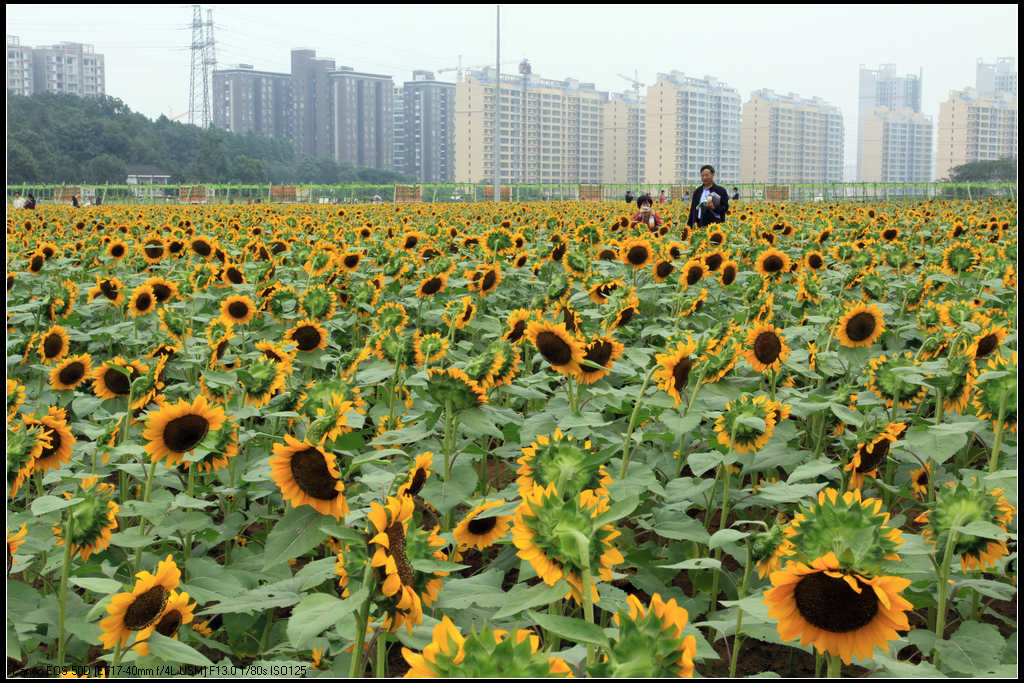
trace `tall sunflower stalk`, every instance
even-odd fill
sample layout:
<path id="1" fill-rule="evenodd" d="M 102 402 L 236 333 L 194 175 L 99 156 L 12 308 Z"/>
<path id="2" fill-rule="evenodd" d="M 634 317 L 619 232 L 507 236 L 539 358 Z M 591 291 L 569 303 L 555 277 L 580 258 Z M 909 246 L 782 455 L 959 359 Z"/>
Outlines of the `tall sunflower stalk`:
<path id="1" fill-rule="evenodd" d="M 625 478 L 631 453 L 630 447 L 632 434 L 635 427 L 639 411 L 643 403 L 643 398 L 652 377 L 659 366 L 656 364 L 648 371 L 637 397 L 624 440 L 623 449 L 622 464 L 620 472 L 620 479 Z"/>

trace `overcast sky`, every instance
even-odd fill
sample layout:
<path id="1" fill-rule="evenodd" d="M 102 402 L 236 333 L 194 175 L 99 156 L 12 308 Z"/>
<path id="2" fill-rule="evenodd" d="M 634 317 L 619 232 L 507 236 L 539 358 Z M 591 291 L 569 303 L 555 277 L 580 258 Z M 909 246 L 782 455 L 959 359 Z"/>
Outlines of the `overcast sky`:
<path id="1" fill-rule="evenodd" d="M 738 90 L 744 103 L 760 87 L 807 97 L 818 96 L 842 109 L 846 136 L 845 165 L 856 164 L 858 67 L 894 63 L 901 74 L 923 72 L 922 110 L 937 124 L 939 107 L 951 90 L 974 85 L 977 58 L 993 63 L 999 57 L 1018 56 L 1018 9 L 1016 5 L 891 5 L 875 6 L 797 5 L 501 5 L 502 70 L 513 71 L 521 58 L 529 58 L 535 74 L 554 79 L 573 77 L 611 92 L 632 87 L 619 73 L 653 84 L 657 73 L 677 70 L 696 77 L 712 75 Z M 437 70 L 458 65 L 478 66 L 495 63 L 495 5 L 424 5 L 203 5 L 203 20 L 212 8 L 218 66 L 251 63 L 256 69 L 289 72 L 291 49 L 304 47 L 358 70 L 392 75 L 397 86 L 410 79 L 413 69 Z M 88 43 L 105 56 L 107 92 L 149 117 L 186 111 L 188 100 L 192 5 L 7 5 L 7 32 L 29 47 L 67 41 Z M 437 78 L 455 81 L 454 70 Z"/>

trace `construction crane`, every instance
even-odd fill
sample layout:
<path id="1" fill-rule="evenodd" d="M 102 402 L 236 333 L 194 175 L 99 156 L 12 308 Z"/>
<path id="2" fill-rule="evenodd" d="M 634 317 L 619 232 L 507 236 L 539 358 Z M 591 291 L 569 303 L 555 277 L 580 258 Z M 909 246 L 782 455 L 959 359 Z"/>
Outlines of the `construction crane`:
<path id="1" fill-rule="evenodd" d="M 622 74 L 618 74 L 618 76 L 632 83 L 635 95 L 636 103 L 640 103 L 640 89 L 643 84 L 638 78 L 638 70 L 635 71 L 634 77 L 630 77 Z"/>
<path id="2" fill-rule="evenodd" d="M 463 72 L 473 69 L 481 69 L 494 66 L 494 63 L 469 66 L 462 66 L 462 57 L 460 54 L 458 62 L 458 66 L 442 68 L 437 70 L 438 74 L 454 71 L 457 72 L 457 82 L 461 83 L 463 80 Z M 514 60 L 500 63 L 503 66 L 518 63 Z"/>

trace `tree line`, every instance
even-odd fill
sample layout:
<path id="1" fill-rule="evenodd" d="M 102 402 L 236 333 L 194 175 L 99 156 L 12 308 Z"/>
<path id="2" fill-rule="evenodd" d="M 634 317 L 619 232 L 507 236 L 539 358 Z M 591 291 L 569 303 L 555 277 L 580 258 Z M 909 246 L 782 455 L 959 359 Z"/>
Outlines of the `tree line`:
<path id="1" fill-rule="evenodd" d="M 133 111 L 121 100 L 108 96 L 83 98 L 72 94 L 40 93 L 24 96 L 7 93 L 7 183 L 57 183 L 125 184 L 128 165 L 144 164 L 154 166 L 171 175 L 170 183 L 308 184 L 386 184 L 409 181 L 405 175 L 392 171 L 355 167 L 348 164 L 296 154 L 289 141 L 174 122 L 162 115 L 155 121 Z"/>

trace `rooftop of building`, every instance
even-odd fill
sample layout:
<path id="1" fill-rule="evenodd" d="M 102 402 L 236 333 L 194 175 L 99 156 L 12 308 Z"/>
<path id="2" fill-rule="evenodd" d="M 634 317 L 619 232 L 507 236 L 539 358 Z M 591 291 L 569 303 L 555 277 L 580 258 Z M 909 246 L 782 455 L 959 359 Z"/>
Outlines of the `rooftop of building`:
<path id="1" fill-rule="evenodd" d="M 777 103 L 788 104 L 796 106 L 811 106 L 833 110 L 838 113 L 840 111 L 838 106 L 830 103 L 817 96 L 810 98 L 804 98 L 795 93 L 789 93 L 785 95 L 779 94 L 770 89 L 759 89 L 752 92 L 751 97 L 758 97 L 767 101 Z"/>

